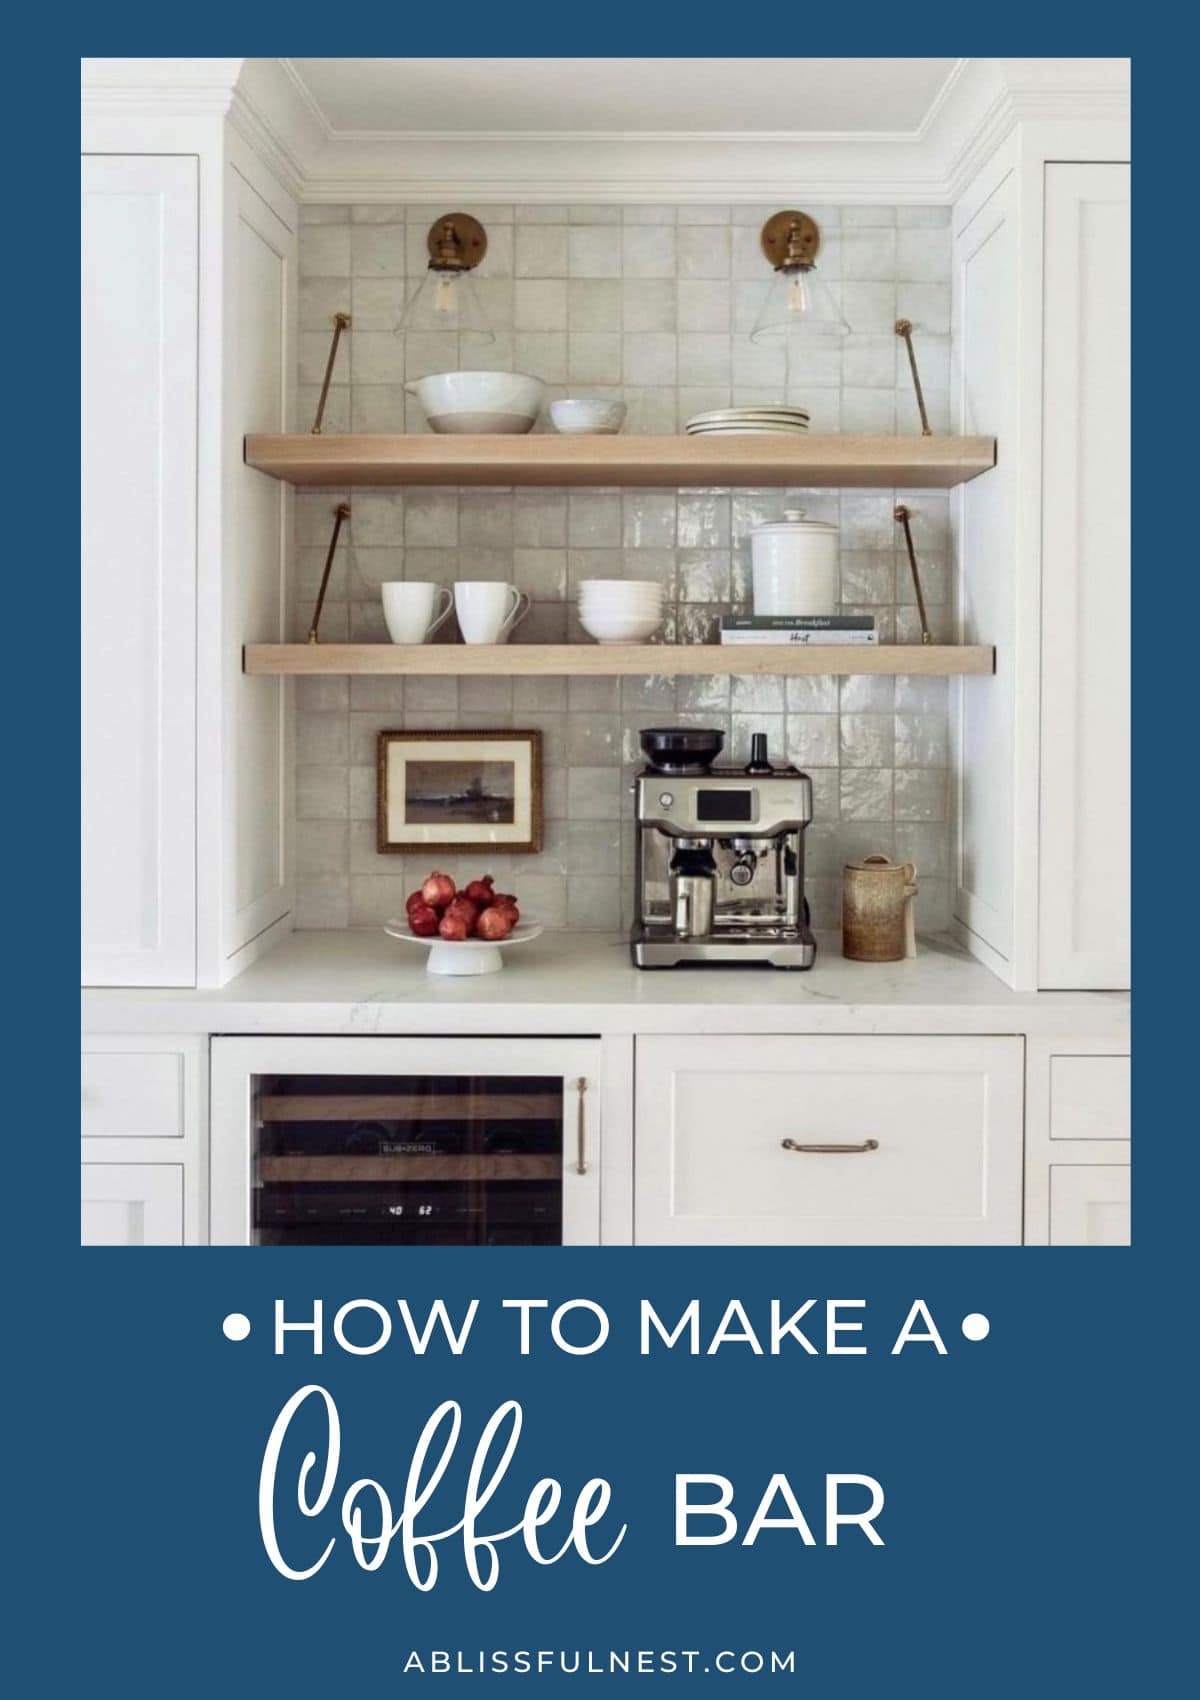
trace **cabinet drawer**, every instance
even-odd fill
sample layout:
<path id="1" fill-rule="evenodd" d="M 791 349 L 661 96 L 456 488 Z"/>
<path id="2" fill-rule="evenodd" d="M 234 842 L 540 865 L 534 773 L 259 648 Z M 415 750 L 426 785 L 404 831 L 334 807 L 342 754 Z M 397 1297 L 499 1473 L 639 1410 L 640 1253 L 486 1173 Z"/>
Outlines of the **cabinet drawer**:
<path id="1" fill-rule="evenodd" d="M 856 1037 L 647 1038 L 637 1044 L 635 1239 L 640 1244 L 1018 1244 L 1021 1238 L 1022 1102 L 1023 1042 L 1017 1038 Z M 795 1149 L 844 1145 L 846 1150 Z"/>
<path id="2" fill-rule="evenodd" d="M 1084 1164 L 1054 1164 L 1050 1171 L 1050 1244 L 1057 1246 L 1129 1246 L 1131 1237 L 1131 1175 L 1128 1165 Z"/>
<path id="3" fill-rule="evenodd" d="M 1131 1060 L 1129 1056 L 1053 1056 L 1050 1063 L 1050 1138 L 1058 1140 L 1100 1139 L 1128 1141 L 1131 1136 L 1130 1096 L 1131 1092 Z"/>
<path id="4" fill-rule="evenodd" d="M 184 1136 L 186 1120 L 187 1058 L 181 1050 L 126 1051 L 87 1048 L 82 1054 L 81 1131 L 84 1138 L 171 1138 Z"/>
<path id="5" fill-rule="evenodd" d="M 178 1245 L 184 1244 L 183 1217 L 184 1171 L 182 1165 L 85 1163 L 81 1168 L 81 1245 L 86 1246 L 123 1246 Z"/>

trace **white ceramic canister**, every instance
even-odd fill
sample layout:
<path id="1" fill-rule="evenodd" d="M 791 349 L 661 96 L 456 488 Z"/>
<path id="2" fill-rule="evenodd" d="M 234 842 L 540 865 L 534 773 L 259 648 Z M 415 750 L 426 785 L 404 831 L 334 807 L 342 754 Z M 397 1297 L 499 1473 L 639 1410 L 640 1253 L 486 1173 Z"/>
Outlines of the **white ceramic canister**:
<path id="1" fill-rule="evenodd" d="M 782 521 L 762 524 L 751 531 L 754 609 L 755 616 L 821 616 L 837 614 L 840 600 L 837 526 L 804 518 L 804 510 L 788 509 Z"/>

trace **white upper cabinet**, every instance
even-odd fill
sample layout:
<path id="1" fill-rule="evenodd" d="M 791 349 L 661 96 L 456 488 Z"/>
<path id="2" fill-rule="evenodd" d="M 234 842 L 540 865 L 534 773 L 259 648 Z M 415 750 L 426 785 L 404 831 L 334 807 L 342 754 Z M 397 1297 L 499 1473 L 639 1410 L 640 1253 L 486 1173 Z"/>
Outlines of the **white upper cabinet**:
<path id="1" fill-rule="evenodd" d="M 1049 163 L 1045 183 L 1045 244 L 1039 950 L 1039 984 L 1046 989 L 1121 989 L 1129 985 L 1130 819 L 1130 167 L 1107 163 Z"/>
<path id="2" fill-rule="evenodd" d="M 83 977 L 86 984 L 191 985 L 195 976 L 195 779 L 198 161 L 192 156 L 85 156 L 82 169 L 82 690 Z"/>

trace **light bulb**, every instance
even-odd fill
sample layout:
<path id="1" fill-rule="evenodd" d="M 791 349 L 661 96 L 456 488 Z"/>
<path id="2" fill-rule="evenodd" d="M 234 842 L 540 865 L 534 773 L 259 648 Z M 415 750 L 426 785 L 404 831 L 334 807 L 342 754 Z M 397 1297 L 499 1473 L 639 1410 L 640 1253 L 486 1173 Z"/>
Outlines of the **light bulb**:
<path id="1" fill-rule="evenodd" d="M 432 310 L 439 315 L 445 316 L 452 315 L 456 309 L 456 295 L 455 286 L 457 279 L 456 274 L 451 272 L 441 272 L 436 275 L 432 298 Z"/>
<path id="2" fill-rule="evenodd" d="M 803 271 L 798 270 L 793 273 L 787 295 L 786 307 L 788 312 L 794 314 L 802 314 L 808 310 L 809 302 Z"/>

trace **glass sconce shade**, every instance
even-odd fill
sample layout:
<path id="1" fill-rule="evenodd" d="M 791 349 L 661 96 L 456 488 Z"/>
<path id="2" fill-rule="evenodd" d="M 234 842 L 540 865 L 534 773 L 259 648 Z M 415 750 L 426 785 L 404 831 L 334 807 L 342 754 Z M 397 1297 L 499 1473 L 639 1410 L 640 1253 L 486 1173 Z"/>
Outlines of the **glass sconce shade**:
<path id="1" fill-rule="evenodd" d="M 805 266 L 783 267 L 777 270 L 766 291 L 761 308 L 750 335 L 751 341 L 756 343 L 784 337 L 840 337 L 850 332 L 851 328 L 832 289 L 820 277 L 815 263 Z"/>
<path id="2" fill-rule="evenodd" d="M 469 270 L 440 270 L 431 265 L 408 296 L 394 330 L 397 336 L 415 332 L 438 331 L 469 332 L 491 343 L 496 339 Z"/>

